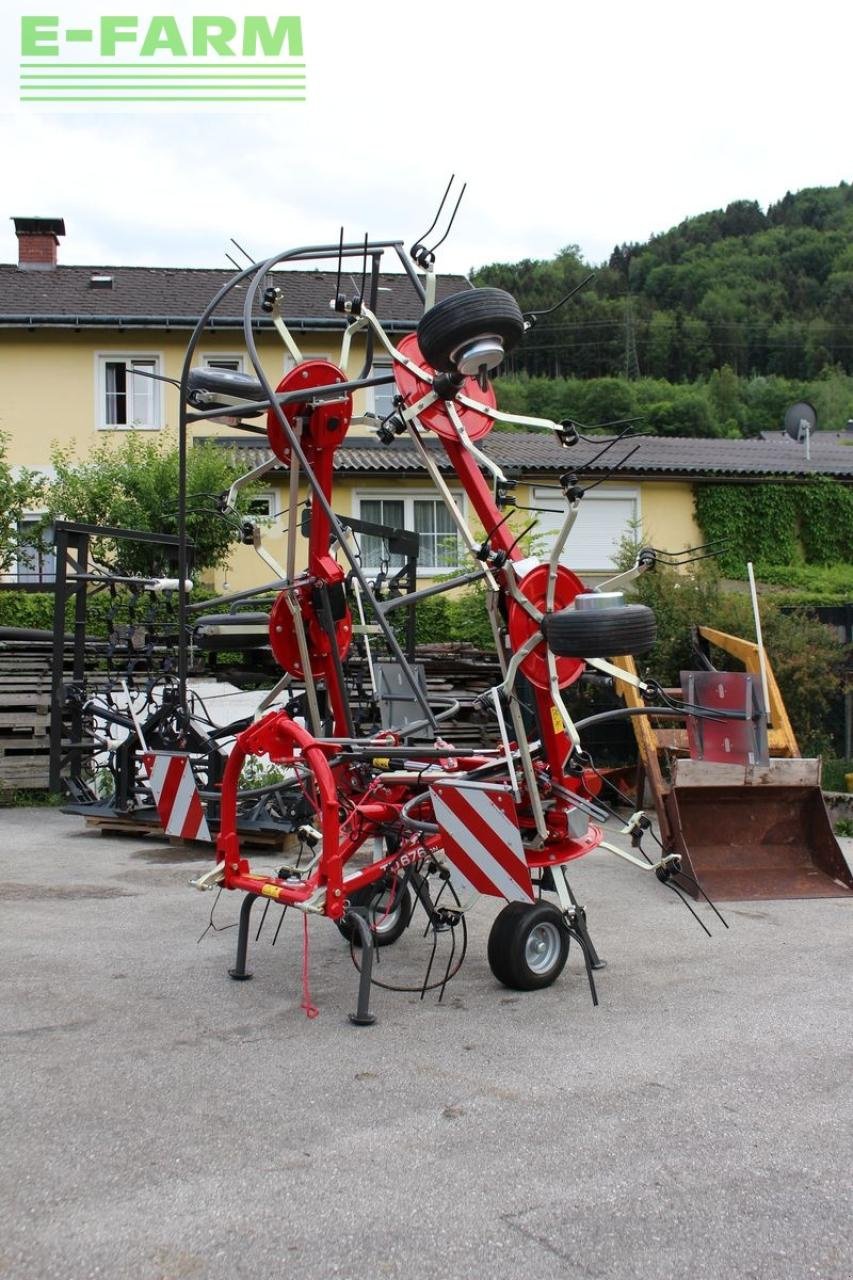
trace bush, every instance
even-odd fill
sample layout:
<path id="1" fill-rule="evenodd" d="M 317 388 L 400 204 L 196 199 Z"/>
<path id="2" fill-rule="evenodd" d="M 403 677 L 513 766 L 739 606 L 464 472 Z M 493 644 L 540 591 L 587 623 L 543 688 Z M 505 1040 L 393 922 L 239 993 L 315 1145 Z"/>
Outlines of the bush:
<path id="1" fill-rule="evenodd" d="M 53 630 L 54 596 L 52 592 L 30 592 L 1 590 L 0 595 L 0 626 Z M 125 588 L 117 589 L 115 597 L 103 592 L 89 597 L 87 611 L 87 636 L 105 638 L 109 633 L 111 626 L 110 614 L 114 614 L 114 622 L 127 624 L 132 605 L 132 596 Z M 154 603 L 150 595 L 144 593 L 137 600 L 135 606 L 138 620 L 144 623 L 149 616 L 159 624 L 177 625 L 177 597 L 156 596 Z M 71 631 L 74 615 L 74 602 L 73 597 L 66 604 L 66 630 Z M 204 588 L 192 591 L 192 602 L 199 602 L 214 595 Z M 220 606 L 210 612 L 226 612 L 229 606 Z"/>
<path id="2" fill-rule="evenodd" d="M 416 644 L 427 644 L 445 641 L 451 638 L 449 622 L 449 598 L 445 595 L 435 595 L 418 603 L 415 610 L 415 634 Z M 408 609 L 400 608 L 390 615 L 399 638 L 402 640 L 406 632 Z"/>
<path id="3" fill-rule="evenodd" d="M 760 607 L 764 643 L 803 755 L 831 752 L 836 709 L 844 691 L 845 648 L 835 631 L 802 609 L 783 610 L 773 601 L 762 595 Z M 658 627 L 658 641 L 643 665 L 648 675 L 662 683 L 678 686 L 681 670 L 694 666 L 691 656 L 691 626 L 702 625 L 755 641 L 754 619 L 748 594 L 724 591 L 717 571 L 709 567 L 689 578 L 662 567 L 637 579 L 635 596 L 655 611 Z M 723 669 L 741 669 L 736 659 L 716 651 L 715 662 Z"/>
<path id="4" fill-rule="evenodd" d="M 803 755 L 835 754 L 834 735 L 836 712 L 845 690 L 845 648 L 834 630 L 819 621 L 805 609 L 790 611 L 769 607 L 763 599 L 761 606 L 763 638 Z"/>
<path id="5" fill-rule="evenodd" d="M 494 642 L 486 608 L 486 593 L 482 587 L 472 587 L 454 596 L 442 594 L 427 598 L 416 605 L 416 644 L 421 645 L 452 642 L 465 642 L 484 649 L 493 649 Z M 390 614 L 398 639 L 403 642 L 406 632 L 406 609 L 401 608 Z"/>
<path id="6" fill-rule="evenodd" d="M 53 626 L 54 597 L 52 593 L 32 593 L 15 590 L 1 590 L 0 595 L 0 626 L 7 627 L 42 629 L 50 630 Z"/>
<path id="7" fill-rule="evenodd" d="M 757 579 L 762 584 L 781 588 L 780 592 L 774 592 L 774 600 L 781 605 L 832 605 L 845 604 L 853 598 L 853 564 L 817 565 L 768 565 L 761 563 L 756 568 Z"/>
<path id="8" fill-rule="evenodd" d="M 51 516 L 92 524 L 177 534 L 179 456 L 176 441 L 165 434 L 157 439 L 132 433 L 117 440 L 103 441 L 85 462 L 75 462 L 70 454 L 58 450 L 52 459 L 57 474 L 49 493 Z M 187 454 L 187 532 L 194 545 L 193 562 L 195 572 L 225 564 L 239 532 L 237 519 L 224 517 L 217 511 L 216 500 L 242 471 L 220 445 L 207 441 L 193 443 Z M 163 570 L 176 553 L 161 547 L 124 541 L 119 548 L 107 542 L 93 545 L 97 558 L 118 556 L 125 573 L 146 574 Z M 244 511 L 250 498 L 249 488 L 240 492 L 237 510 Z"/>

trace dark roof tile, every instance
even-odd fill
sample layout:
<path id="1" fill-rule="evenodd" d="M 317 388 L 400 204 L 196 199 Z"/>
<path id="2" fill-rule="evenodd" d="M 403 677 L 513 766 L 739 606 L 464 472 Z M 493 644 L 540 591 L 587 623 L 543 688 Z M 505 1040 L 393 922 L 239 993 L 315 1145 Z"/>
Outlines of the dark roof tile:
<path id="1" fill-rule="evenodd" d="M 694 477 L 738 479 L 785 477 L 798 479 L 822 474 L 853 482 L 853 448 L 840 443 L 833 448 L 827 444 L 807 463 L 803 447 L 782 436 L 769 440 L 702 439 L 675 437 L 647 437 L 615 446 L 596 461 L 591 461 L 601 445 L 580 443 L 566 450 L 553 437 L 541 432 L 492 432 L 480 446 L 509 475 L 521 476 L 575 471 L 581 475 L 605 476 L 615 466 L 619 478 L 638 477 Z M 386 447 L 367 437 L 350 436 L 336 453 L 336 469 L 340 472 L 367 474 L 400 473 L 421 474 L 424 470 L 410 441 L 403 438 Z M 255 437 L 226 437 L 222 443 L 239 449 L 249 467 L 273 456 Z M 426 443 L 442 470 L 450 470 L 450 463 L 437 438 L 426 436 Z M 622 468 L 616 464 L 634 448 L 638 450 Z"/>
<path id="2" fill-rule="evenodd" d="M 23 271 L 12 265 L 0 265 L 0 326 L 12 324 L 54 325 L 135 324 L 158 322 L 163 326 L 181 327 L 195 321 L 219 289 L 234 273 L 228 270 L 110 266 L 61 266 L 45 271 Z M 286 319 L 308 329 L 315 320 L 321 327 L 343 327 L 343 317 L 333 314 L 329 305 L 335 291 L 336 271 L 292 270 L 274 272 L 273 277 L 284 293 Z M 387 329 L 413 329 L 423 308 L 409 279 L 404 273 L 381 272 L 377 312 Z M 229 296 L 215 317 L 214 327 L 242 327 L 242 285 Z M 438 298 L 472 287 L 463 276 L 451 275 L 438 279 Z M 91 287 L 91 276 L 112 276 L 112 287 Z M 343 277 L 346 290 L 353 292 L 349 271 Z"/>

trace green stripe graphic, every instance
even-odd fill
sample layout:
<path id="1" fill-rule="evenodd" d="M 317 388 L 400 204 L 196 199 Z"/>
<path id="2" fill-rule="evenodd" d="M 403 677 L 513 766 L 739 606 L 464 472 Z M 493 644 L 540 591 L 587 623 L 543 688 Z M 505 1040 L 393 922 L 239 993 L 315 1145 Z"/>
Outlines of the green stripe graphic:
<path id="1" fill-rule="evenodd" d="M 21 95 L 20 101 L 65 102 L 93 102 L 97 101 L 120 102 L 141 102 L 145 101 L 170 102 L 305 102 L 305 96 L 231 96 L 227 97 L 217 96 L 154 96 L 150 95 L 134 96 L 115 96 L 99 94 L 97 95 L 68 97 L 37 95 Z"/>
<path id="2" fill-rule="evenodd" d="M 122 80 L 133 82 L 144 80 L 156 80 L 160 81 L 187 80 L 191 81 L 208 80 L 219 81 L 226 80 L 254 81 L 252 80 L 305 81 L 305 73 L 221 73 L 210 72 L 206 73 L 108 73 L 104 74 L 88 73 L 36 74 L 21 73 L 21 81 L 54 81 L 83 80 L 91 82 Z M 69 89 L 75 87 L 68 84 Z"/>
<path id="3" fill-rule="evenodd" d="M 72 60 L 57 63 L 52 60 L 20 62 L 19 101 L 29 102 L 305 102 L 306 63 L 297 61 L 209 62 L 199 59 L 177 59 L 166 64 L 153 62 L 83 62 Z"/>
<path id="4" fill-rule="evenodd" d="M 159 66 L 166 70 L 175 69 L 200 69 L 225 70 L 242 68 L 265 69 L 294 69 L 305 68 L 306 63 L 293 61 L 277 62 L 231 62 L 205 63 L 202 59 L 194 60 L 190 59 L 183 61 L 177 59 L 168 63 L 110 62 L 106 59 L 96 62 L 85 62 L 73 60 L 63 62 L 50 59 L 39 62 L 20 62 L 20 68 L 30 70 L 52 70 L 64 67 L 75 69 L 93 68 L 107 70 L 111 65 L 120 70 L 153 69 Z"/>

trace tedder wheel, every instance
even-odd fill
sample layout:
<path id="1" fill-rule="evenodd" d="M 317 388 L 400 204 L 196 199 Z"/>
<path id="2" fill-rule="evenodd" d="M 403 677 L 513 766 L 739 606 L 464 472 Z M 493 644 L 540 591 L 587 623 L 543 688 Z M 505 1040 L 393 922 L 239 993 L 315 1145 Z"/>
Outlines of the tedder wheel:
<path id="1" fill-rule="evenodd" d="M 564 967 L 569 953 L 569 936 L 560 913 L 552 904 L 541 901 L 534 904 L 514 902 L 505 906 L 493 923 L 488 942 L 488 962 L 495 977 L 505 986 L 518 990 L 534 990 L 552 985 Z"/>
<path id="2" fill-rule="evenodd" d="M 373 933 L 375 945 L 380 947 L 392 945 L 399 939 L 409 924 L 412 911 L 411 895 L 408 887 L 402 887 L 397 883 L 381 880 L 353 892 L 349 897 L 351 906 L 362 911 Z M 361 936 L 355 926 L 345 919 L 337 922 L 338 929 L 345 938 L 356 946 L 361 946 Z"/>
<path id="3" fill-rule="evenodd" d="M 440 371 L 452 372 L 456 369 L 453 355 L 461 346 L 480 336 L 495 335 L 500 336 L 506 353 L 515 347 L 525 332 L 524 320 L 518 304 L 510 294 L 499 288 L 483 287 L 450 295 L 425 312 L 418 325 L 417 338 L 422 355 L 433 368 Z"/>
<path id="4" fill-rule="evenodd" d="M 644 604 L 634 604 L 585 612 L 568 609 L 544 616 L 541 626 L 548 646 L 554 654 L 563 657 L 609 657 L 644 653 L 654 646 L 656 635 L 656 622 L 654 612 Z"/>

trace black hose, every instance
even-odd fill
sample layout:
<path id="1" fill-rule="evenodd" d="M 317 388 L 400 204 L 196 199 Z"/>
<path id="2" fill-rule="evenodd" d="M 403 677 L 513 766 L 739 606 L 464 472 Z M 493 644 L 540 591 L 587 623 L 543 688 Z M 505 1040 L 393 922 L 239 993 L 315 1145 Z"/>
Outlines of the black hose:
<path id="1" fill-rule="evenodd" d="M 673 719 L 687 719 L 687 712 L 667 707 L 645 706 L 643 707 L 625 707 L 595 714 L 575 722 L 575 726 L 578 730 L 596 724 L 634 716 L 647 715 Z"/>
<path id="2" fill-rule="evenodd" d="M 651 716 L 672 719 L 686 719 L 691 718 L 717 720 L 732 720 L 745 721 L 750 718 L 739 712 L 733 712 L 722 709 L 717 711 L 701 708 L 684 708 L 657 706 L 619 708 L 596 714 L 575 722 L 575 727 L 579 730 L 595 724 L 636 716 Z"/>
<path id="3" fill-rule="evenodd" d="M 429 800 L 428 792 L 423 792 L 413 797 L 402 806 L 399 817 L 403 825 L 408 828 L 426 834 L 439 834 L 439 828 L 437 824 L 423 821 L 410 816 L 408 811 L 411 807 Z"/>

